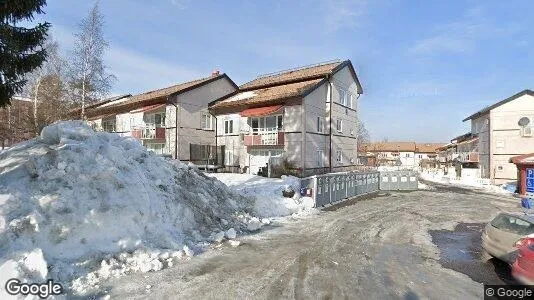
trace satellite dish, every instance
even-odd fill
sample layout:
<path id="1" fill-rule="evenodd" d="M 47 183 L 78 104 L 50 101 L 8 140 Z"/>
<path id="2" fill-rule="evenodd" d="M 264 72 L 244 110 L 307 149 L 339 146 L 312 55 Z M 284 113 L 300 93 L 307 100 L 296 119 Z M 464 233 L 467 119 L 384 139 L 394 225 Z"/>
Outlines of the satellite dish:
<path id="1" fill-rule="evenodd" d="M 518 125 L 522 127 L 523 127 L 527 126 L 530 122 L 529 118 L 527 117 L 523 117 L 518 121 Z"/>

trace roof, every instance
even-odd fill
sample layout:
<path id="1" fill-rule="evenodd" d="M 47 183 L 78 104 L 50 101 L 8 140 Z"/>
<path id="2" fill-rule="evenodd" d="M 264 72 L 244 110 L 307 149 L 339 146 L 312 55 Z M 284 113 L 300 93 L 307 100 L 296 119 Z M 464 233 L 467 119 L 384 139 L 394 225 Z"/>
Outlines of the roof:
<path id="1" fill-rule="evenodd" d="M 224 73 L 219 75 L 207 77 L 187 82 L 174 85 L 164 88 L 154 90 L 132 96 L 126 101 L 104 107 L 98 107 L 92 111 L 87 112 L 87 116 L 92 116 L 110 113 L 117 113 L 126 112 L 148 106 L 159 104 L 165 104 L 167 101 L 167 97 L 177 95 L 202 86 L 222 78 L 228 79 L 232 85 L 234 85 L 237 89 L 237 85 Z"/>
<path id="2" fill-rule="evenodd" d="M 443 143 L 416 143 L 416 151 L 414 152 L 421 153 L 437 153 L 438 149 L 445 146 L 447 144 Z"/>
<path id="3" fill-rule="evenodd" d="M 403 152 L 415 152 L 416 147 L 416 143 L 414 142 L 379 142 L 377 143 L 369 143 L 365 145 L 366 149 L 364 150 L 371 152 L 398 152 L 396 151 Z"/>
<path id="4" fill-rule="evenodd" d="M 516 99 L 522 96 L 527 95 L 534 96 L 534 91 L 527 89 L 524 90 L 514 95 L 496 103 L 481 110 L 471 115 L 463 120 L 463 122 L 467 121 L 468 120 L 476 118 L 487 113 L 493 109 L 507 103 Z"/>
<path id="5" fill-rule="evenodd" d="M 211 106 L 211 109 L 215 110 L 223 108 L 237 107 L 238 106 L 246 105 L 250 107 L 280 104 L 284 100 L 299 96 L 302 96 L 315 87 L 323 79 L 316 79 L 312 80 L 276 86 L 249 91 L 239 93 L 224 100 L 217 102 Z"/>
<path id="6" fill-rule="evenodd" d="M 210 108 L 214 110 L 231 107 L 242 106 L 252 107 L 257 106 L 277 104 L 282 102 L 287 99 L 294 97 L 301 97 L 305 96 L 327 80 L 329 76 L 334 74 L 345 67 L 348 67 L 358 87 L 358 93 L 363 93 L 362 88 L 354 69 L 350 60 L 341 61 L 327 62 L 269 74 L 257 78 L 240 86 L 238 92 L 213 102 L 211 104 Z"/>
<path id="7" fill-rule="evenodd" d="M 534 164 L 534 153 L 528 153 L 530 154 L 525 154 L 517 156 L 511 157 L 509 160 L 509 162 L 516 164 Z"/>
<path id="8" fill-rule="evenodd" d="M 427 143 L 405 142 L 380 142 L 376 143 L 370 143 L 364 145 L 366 151 L 373 152 L 405 152 L 428 153 L 437 153 L 438 148 L 442 147 L 446 145 L 445 143 Z"/>

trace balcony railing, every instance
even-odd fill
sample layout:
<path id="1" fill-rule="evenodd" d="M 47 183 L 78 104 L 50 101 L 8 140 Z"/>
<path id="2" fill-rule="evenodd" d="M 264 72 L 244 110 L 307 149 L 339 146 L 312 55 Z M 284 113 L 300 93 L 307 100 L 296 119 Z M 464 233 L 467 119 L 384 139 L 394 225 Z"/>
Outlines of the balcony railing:
<path id="1" fill-rule="evenodd" d="M 165 133 L 166 129 L 163 127 L 161 127 L 153 125 L 145 125 L 147 126 L 134 127 L 132 130 L 132 136 L 138 139 L 155 139 L 164 140 L 165 138 Z"/>
<path id="2" fill-rule="evenodd" d="M 458 154 L 458 161 L 465 163 L 472 162 L 479 162 L 479 153 L 477 152 L 461 152 L 456 154 Z"/>
<path id="3" fill-rule="evenodd" d="M 284 145 L 284 132 L 276 130 L 255 130 L 251 133 L 244 135 L 244 146 L 270 145 Z"/>

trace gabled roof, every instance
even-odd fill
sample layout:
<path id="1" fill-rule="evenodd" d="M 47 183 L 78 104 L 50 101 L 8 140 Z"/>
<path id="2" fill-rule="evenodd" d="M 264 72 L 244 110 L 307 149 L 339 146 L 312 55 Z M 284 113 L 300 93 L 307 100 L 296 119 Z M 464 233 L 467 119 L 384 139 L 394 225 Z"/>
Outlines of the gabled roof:
<path id="1" fill-rule="evenodd" d="M 236 84 L 225 74 L 219 74 L 221 75 L 212 76 L 178 84 L 168 87 L 154 90 L 132 96 L 126 101 L 121 102 L 114 105 L 113 104 L 105 107 L 98 107 L 87 112 L 87 116 L 92 117 L 99 115 L 102 115 L 110 113 L 123 113 L 146 106 L 159 104 L 163 104 L 167 102 L 167 97 L 178 95 L 205 85 L 222 78 L 226 78 L 235 88 L 238 88 Z"/>
<path id="2" fill-rule="evenodd" d="M 483 109 L 471 115 L 463 120 L 463 122 L 467 121 L 468 120 L 476 118 L 487 113 L 493 109 L 507 103 L 516 99 L 522 96 L 527 95 L 534 96 L 534 92 L 532 90 L 526 89 L 514 95 L 494 104 Z"/>
<path id="3" fill-rule="evenodd" d="M 327 81 L 329 76 L 333 75 L 345 67 L 348 67 L 358 88 L 358 93 L 362 94 L 362 88 L 354 69 L 350 60 L 346 60 L 317 64 L 265 75 L 257 78 L 240 86 L 239 91 L 210 103 L 210 108 L 213 110 L 232 107 L 243 106 L 251 107 L 256 106 L 278 104 L 290 98 L 299 97 L 303 97 L 310 93 L 323 83 Z"/>
<path id="4" fill-rule="evenodd" d="M 415 152 L 418 153 L 437 153 L 438 149 L 446 145 L 445 143 L 416 143 L 416 148 Z"/>

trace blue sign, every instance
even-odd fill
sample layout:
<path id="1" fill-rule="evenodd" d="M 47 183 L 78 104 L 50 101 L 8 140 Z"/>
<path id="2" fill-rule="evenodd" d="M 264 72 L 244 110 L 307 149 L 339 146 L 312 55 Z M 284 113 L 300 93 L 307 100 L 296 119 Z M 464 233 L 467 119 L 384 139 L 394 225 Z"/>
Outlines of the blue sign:
<path id="1" fill-rule="evenodd" d="M 526 191 L 532 193 L 534 193 L 534 170 L 533 168 L 529 168 L 527 169 L 526 170 Z"/>
<path id="2" fill-rule="evenodd" d="M 528 209 L 532 209 L 532 204 L 529 198 L 522 198 L 522 207 Z"/>

